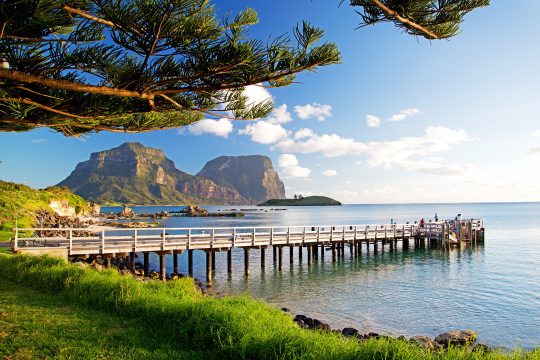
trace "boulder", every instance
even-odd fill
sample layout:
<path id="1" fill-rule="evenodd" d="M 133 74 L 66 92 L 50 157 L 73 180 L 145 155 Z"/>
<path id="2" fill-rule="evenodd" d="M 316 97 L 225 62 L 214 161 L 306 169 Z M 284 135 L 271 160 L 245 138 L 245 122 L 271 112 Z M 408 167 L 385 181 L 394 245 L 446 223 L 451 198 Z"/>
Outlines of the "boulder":
<path id="1" fill-rule="evenodd" d="M 356 336 L 358 334 L 358 330 L 354 328 L 349 328 L 349 327 L 342 329 L 342 331 L 341 331 L 344 336 L 353 337 L 351 336 Z"/>
<path id="2" fill-rule="evenodd" d="M 410 342 L 411 342 L 425 349 L 432 350 L 432 351 L 441 349 L 441 345 L 427 336 L 414 336 L 410 338 Z"/>
<path id="3" fill-rule="evenodd" d="M 117 215 L 121 217 L 130 218 L 134 217 L 135 215 L 134 210 L 130 208 L 126 206 L 117 214 Z"/>
<path id="4" fill-rule="evenodd" d="M 493 352 L 494 350 L 493 348 L 487 345 L 480 343 L 474 346 L 472 350 L 473 352 L 477 352 L 484 353 Z"/>
<path id="5" fill-rule="evenodd" d="M 438 335 L 435 339 L 436 342 L 443 345 L 464 345 L 473 342 L 477 339 L 477 335 L 475 331 L 471 330 L 454 330 Z"/>

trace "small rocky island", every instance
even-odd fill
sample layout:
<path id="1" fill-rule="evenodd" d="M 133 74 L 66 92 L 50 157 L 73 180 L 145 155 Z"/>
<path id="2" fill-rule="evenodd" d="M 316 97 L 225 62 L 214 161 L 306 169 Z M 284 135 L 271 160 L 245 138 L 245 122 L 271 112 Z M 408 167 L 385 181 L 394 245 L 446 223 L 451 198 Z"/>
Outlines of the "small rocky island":
<path id="1" fill-rule="evenodd" d="M 258 205 L 259 206 L 330 206 L 343 205 L 338 201 L 329 197 L 321 196 L 310 196 L 304 197 L 300 195 L 296 196 L 292 199 L 270 199 Z"/>

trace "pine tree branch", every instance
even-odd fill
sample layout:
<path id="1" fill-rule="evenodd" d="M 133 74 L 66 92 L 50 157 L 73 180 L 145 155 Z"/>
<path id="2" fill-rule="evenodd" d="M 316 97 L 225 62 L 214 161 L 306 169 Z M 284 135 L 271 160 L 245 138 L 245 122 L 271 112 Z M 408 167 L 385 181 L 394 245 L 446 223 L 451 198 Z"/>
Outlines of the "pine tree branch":
<path id="1" fill-rule="evenodd" d="M 82 84 L 70 81 L 47 78 L 14 70 L 0 69 L 0 78 L 23 83 L 37 83 L 54 89 L 69 90 L 79 92 L 86 92 L 103 95 L 126 97 L 145 99 L 152 99 L 155 95 L 147 93 L 142 93 L 135 91 L 114 88 L 105 86 L 101 86 Z"/>
<path id="2" fill-rule="evenodd" d="M 110 21 L 105 19 L 99 18 L 79 9 L 74 8 L 64 4 L 61 8 L 70 13 L 78 15 L 90 20 L 106 25 L 110 27 L 115 28 L 117 27 L 117 25 Z"/>
<path id="3" fill-rule="evenodd" d="M 379 0 L 371 0 L 371 2 L 385 13 L 389 18 L 393 18 L 400 22 L 406 26 L 417 30 L 425 34 L 428 38 L 433 39 L 440 39 L 436 34 L 424 27 L 400 15 L 395 11 L 391 9 L 385 5 Z"/>
<path id="4" fill-rule="evenodd" d="M 16 102 L 35 106 L 47 111 L 77 119 L 91 119 L 96 117 L 94 117 L 80 116 L 78 115 L 59 110 L 53 108 L 36 102 L 29 99 L 23 98 L 0 98 L 0 102 Z"/>

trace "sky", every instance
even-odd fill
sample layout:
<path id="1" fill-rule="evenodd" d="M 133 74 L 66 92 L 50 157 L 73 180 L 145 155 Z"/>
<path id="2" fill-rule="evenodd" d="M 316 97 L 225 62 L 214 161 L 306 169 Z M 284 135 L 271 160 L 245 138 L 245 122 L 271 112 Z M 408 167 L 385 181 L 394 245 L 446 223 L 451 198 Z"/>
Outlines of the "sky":
<path id="1" fill-rule="evenodd" d="M 346 203 L 488 202 L 509 201 L 540 201 L 540 45 L 536 14 L 540 13 L 540 1 L 514 0 L 510 9 L 508 1 L 492 0 L 492 6 L 474 11 L 466 17 L 459 35 L 448 40 L 430 41 L 404 34 L 389 23 L 357 29 L 360 19 L 347 2 L 320 0 L 261 0 L 239 1 L 214 1 L 220 14 L 233 13 L 250 6 L 257 11 L 261 22 L 250 29 L 251 36 L 265 40 L 288 32 L 303 19 L 325 30 L 325 40 L 335 42 L 342 53 L 342 63 L 298 76 L 296 84 L 282 88 L 270 89 L 254 86 L 245 90 L 253 100 L 273 98 L 276 110 L 267 118 L 254 121 L 205 120 L 185 128 L 139 134 L 99 133 L 72 139 L 45 128 L 22 133 L 0 133 L 0 179 L 22 183 L 38 188 L 54 185 L 67 177 L 79 162 L 89 159 L 91 153 L 115 147 L 127 141 L 136 141 L 148 146 L 162 149 L 179 169 L 195 175 L 207 161 L 221 155 L 263 154 L 269 156 L 285 184 L 287 195 L 326 195 Z"/>

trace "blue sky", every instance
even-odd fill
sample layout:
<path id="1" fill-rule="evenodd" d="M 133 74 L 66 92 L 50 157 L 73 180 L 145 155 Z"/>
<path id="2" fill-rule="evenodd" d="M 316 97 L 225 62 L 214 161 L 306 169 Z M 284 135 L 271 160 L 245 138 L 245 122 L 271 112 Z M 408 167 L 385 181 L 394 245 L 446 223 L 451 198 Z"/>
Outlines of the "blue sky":
<path id="1" fill-rule="evenodd" d="M 462 26 L 462 34 L 449 40 L 433 42 L 405 35 L 389 24 L 354 30 L 360 20 L 351 8 L 336 1 L 309 0 L 281 1 L 216 1 L 220 13 L 233 12 L 249 6 L 258 11 L 260 23 L 252 27 L 251 36 L 263 39 L 290 31 L 297 22 L 306 20 L 326 30 L 325 40 L 336 42 L 343 56 L 343 63 L 319 69 L 316 73 L 299 75 L 297 85 L 266 91 L 258 86 L 247 90 L 255 100 L 271 96 L 279 110 L 268 119 L 252 122 L 203 122 L 188 128 L 139 134 L 98 133 L 80 139 L 72 138 L 44 129 L 23 133 L 0 133 L 0 178 L 39 187 L 56 184 L 68 175 L 79 161 L 88 160 L 90 153 L 118 146 L 127 141 L 138 141 L 148 146 L 160 148 L 184 171 L 195 173 L 209 160 L 220 155 L 262 154 L 270 156 L 286 185 L 288 196 L 295 193 L 328 195 L 348 203 L 510 201 L 540 201 L 540 100 L 540 32 L 535 14 L 540 13 L 540 2 L 520 0 L 512 2 L 512 12 L 521 9 L 518 16 L 512 16 L 508 3 L 494 0 L 491 6 L 469 14 Z"/>

